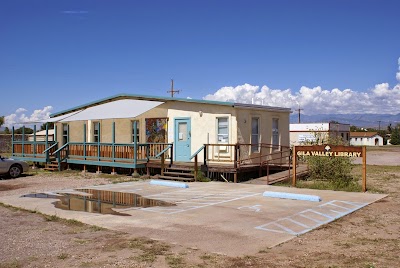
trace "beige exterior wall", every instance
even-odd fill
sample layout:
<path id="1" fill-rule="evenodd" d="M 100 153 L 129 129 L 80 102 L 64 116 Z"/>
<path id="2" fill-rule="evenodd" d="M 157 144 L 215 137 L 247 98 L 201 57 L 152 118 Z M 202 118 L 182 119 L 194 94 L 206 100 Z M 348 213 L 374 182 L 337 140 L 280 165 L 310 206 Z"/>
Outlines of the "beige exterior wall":
<path id="1" fill-rule="evenodd" d="M 234 108 L 229 106 L 222 106 L 193 103 L 179 103 L 175 102 L 169 104 L 168 115 L 169 120 L 168 125 L 168 142 L 174 142 L 175 126 L 174 119 L 179 118 L 190 118 L 191 122 L 191 154 L 195 153 L 200 147 L 207 143 L 212 143 L 210 144 L 218 143 L 217 136 L 217 118 L 222 117 L 228 118 L 229 126 L 228 144 L 233 144 L 237 143 L 237 123 Z M 227 156 L 233 153 L 232 151 L 226 150 L 221 153 L 222 156 Z M 202 159 L 203 153 L 198 156 Z"/>
<path id="2" fill-rule="evenodd" d="M 272 143 L 272 124 L 274 118 L 278 119 L 279 139 L 279 145 L 289 147 L 289 112 L 277 112 L 261 110 L 249 109 L 237 109 L 238 118 L 237 116 L 238 127 L 237 130 L 238 139 L 238 143 L 251 144 L 251 127 L 253 117 L 259 118 L 260 143 L 271 145 Z M 241 156 L 243 157 L 246 155 L 251 158 L 255 158 L 251 162 L 259 162 L 259 159 L 256 157 L 260 155 L 260 152 L 263 155 L 270 153 L 274 151 L 271 147 L 262 149 L 260 148 L 259 152 L 251 153 L 251 146 L 246 147 L 242 147 L 241 152 Z"/>
<path id="3" fill-rule="evenodd" d="M 267 111 L 259 110 L 241 109 L 237 109 L 238 119 L 237 117 L 238 125 L 238 141 L 241 143 L 251 143 L 251 122 L 253 117 L 259 118 L 260 138 L 260 142 L 267 144 L 272 144 L 272 122 L 274 118 L 278 119 L 279 137 L 279 141 L 280 145 L 285 146 L 289 146 L 289 113 L 282 113 Z"/>
<path id="4" fill-rule="evenodd" d="M 167 102 L 142 114 L 135 118 L 91 120 L 67 122 L 70 127 L 69 137 L 71 142 L 83 142 L 84 123 L 87 131 L 86 142 L 93 142 L 94 122 L 100 122 L 100 142 L 112 143 L 112 126 L 115 121 L 115 143 L 132 143 L 132 121 L 136 119 L 139 123 L 139 139 L 140 143 L 146 142 L 145 123 L 145 118 L 168 118 L 167 143 L 173 143 L 175 135 L 175 118 L 190 118 L 191 122 L 191 154 L 195 153 L 203 144 L 208 143 L 214 144 L 218 143 L 217 128 L 217 119 L 221 117 L 228 118 L 229 126 L 228 144 L 244 143 L 251 144 L 251 123 L 252 117 L 259 117 L 260 126 L 260 142 L 266 144 L 272 144 L 272 119 L 276 117 L 279 121 L 279 144 L 283 146 L 289 146 L 289 112 L 276 112 L 259 109 L 237 108 L 231 106 L 204 104 L 206 103 L 172 102 Z M 62 123 L 57 123 L 57 140 L 62 142 Z M 231 155 L 233 160 L 233 150 L 222 151 L 222 155 Z M 250 156 L 250 145 L 247 150 L 244 151 L 244 155 Z M 262 154 L 269 153 L 263 150 Z M 202 159 L 203 153 L 198 156 Z"/>

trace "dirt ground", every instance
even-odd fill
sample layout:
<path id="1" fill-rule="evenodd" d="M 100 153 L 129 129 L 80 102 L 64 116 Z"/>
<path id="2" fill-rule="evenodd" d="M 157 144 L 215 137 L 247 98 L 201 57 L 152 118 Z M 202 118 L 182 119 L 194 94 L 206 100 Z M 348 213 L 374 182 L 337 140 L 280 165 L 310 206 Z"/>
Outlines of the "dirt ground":
<path id="1" fill-rule="evenodd" d="M 367 185 L 370 191 L 389 194 L 387 197 L 336 221 L 293 239 L 274 248 L 261 248 L 255 256 L 229 257 L 182 246 L 178 244 L 169 244 L 162 241 L 155 241 L 148 237 L 139 237 L 82 224 L 78 222 L 21 210 L 0 205 L 0 232 L 1 236 L 0 251 L 0 268 L 7 267 L 398 267 L 400 247 L 400 166 L 393 164 L 385 166 L 368 163 L 367 172 Z M 0 180 L 0 196 L 37 192 L 122 181 L 130 177 L 115 177 L 104 175 L 100 176 L 70 172 L 52 173 L 33 171 L 31 175 L 12 180 Z M 381 163 L 389 163 L 393 157 L 400 159 L 400 147 L 393 147 L 393 150 L 368 150 L 368 159 L 378 158 Z M 356 166 L 354 173 L 360 176 L 362 167 Z"/>

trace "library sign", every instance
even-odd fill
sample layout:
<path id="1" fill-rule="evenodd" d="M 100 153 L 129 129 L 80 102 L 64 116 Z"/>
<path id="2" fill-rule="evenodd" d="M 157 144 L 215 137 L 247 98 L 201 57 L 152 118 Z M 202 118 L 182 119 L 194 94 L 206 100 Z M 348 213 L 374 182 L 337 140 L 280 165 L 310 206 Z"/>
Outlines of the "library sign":
<path id="1" fill-rule="evenodd" d="M 363 159 L 362 164 L 363 162 L 362 174 L 363 172 L 362 184 L 362 188 L 365 193 L 366 189 L 366 146 L 346 146 L 324 145 L 314 145 L 310 146 L 293 146 L 293 181 L 292 183 L 295 188 L 296 184 L 296 167 L 297 157 L 302 156 L 307 156 L 330 157 L 362 157 Z"/>
<path id="2" fill-rule="evenodd" d="M 296 155 L 299 156 L 317 156 L 338 157 L 362 157 L 362 147 L 340 146 L 320 145 L 316 145 L 318 146 L 296 146 Z"/>

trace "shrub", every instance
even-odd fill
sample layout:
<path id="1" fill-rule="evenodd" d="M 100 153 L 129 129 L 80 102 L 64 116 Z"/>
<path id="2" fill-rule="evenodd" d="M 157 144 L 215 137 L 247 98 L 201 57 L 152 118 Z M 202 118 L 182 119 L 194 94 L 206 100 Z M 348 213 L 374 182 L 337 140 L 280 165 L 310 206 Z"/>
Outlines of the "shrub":
<path id="1" fill-rule="evenodd" d="M 351 174 L 353 168 L 352 159 L 347 157 L 337 157 L 315 156 L 307 156 L 303 158 L 309 166 L 309 177 L 306 179 L 316 182 L 327 182 L 331 188 L 335 190 L 339 190 L 355 186 L 356 182 Z M 323 145 L 327 144 L 334 145 L 345 145 L 345 143 L 341 137 L 329 137 L 324 140 L 319 138 L 317 133 L 315 134 L 316 140 L 310 144 L 315 145 Z"/>

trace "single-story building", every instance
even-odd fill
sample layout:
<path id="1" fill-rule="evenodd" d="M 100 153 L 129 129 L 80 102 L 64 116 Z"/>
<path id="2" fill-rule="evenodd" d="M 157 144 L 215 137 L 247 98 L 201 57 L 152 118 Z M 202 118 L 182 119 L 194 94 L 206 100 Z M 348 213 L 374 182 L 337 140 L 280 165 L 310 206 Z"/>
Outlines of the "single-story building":
<path id="1" fill-rule="evenodd" d="M 124 94 L 120 94 L 52 114 L 48 122 L 55 122 L 55 143 L 49 146 L 50 155 L 56 155 L 59 162 L 75 164 L 130 168 L 136 169 L 146 167 L 151 159 L 155 159 L 164 156 L 171 161 L 192 162 L 197 158 L 204 159 L 204 163 L 229 163 L 236 166 L 243 164 L 261 165 L 267 161 L 272 162 L 276 160 L 273 155 L 281 155 L 279 160 L 282 164 L 282 157 L 288 160 L 289 136 L 289 117 L 291 110 L 286 108 L 226 102 Z M 16 156 L 21 153 L 14 150 Z"/>
<path id="2" fill-rule="evenodd" d="M 46 141 L 46 130 L 40 130 L 42 131 L 37 131 L 37 132 L 28 136 L 28 141 L 35 141 L 33 140 L 40 141 Z M 54 141 L 54 137 L 55 131 L 54 129 L 48 129 L 47 134 L 47 140 L 50 141 Z"/>
<path id="3" fill-rule="evenodd" d="M 348 144 L 350 140 L 350 124 L 335 123 L 329 122 L 331 123 L 298 123 L 290 124 L 290 145 L 301 145 L 315 143 L 325 143 L 332 139 L 340 139 L 346 144 Z"/>
<path id="4" fill-rule="evenodd" d="M 351 139 L 350 140 L 350 145 L 359 146 L 383 146 L 383 137 L 382 137 L 376 132 L 351 132 L 350 135 Z"/>

